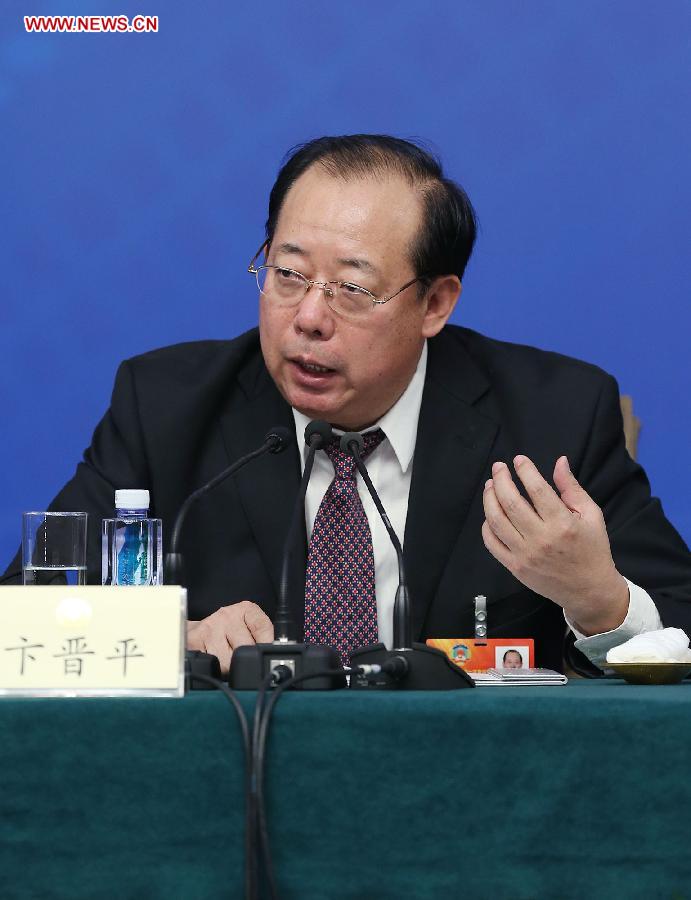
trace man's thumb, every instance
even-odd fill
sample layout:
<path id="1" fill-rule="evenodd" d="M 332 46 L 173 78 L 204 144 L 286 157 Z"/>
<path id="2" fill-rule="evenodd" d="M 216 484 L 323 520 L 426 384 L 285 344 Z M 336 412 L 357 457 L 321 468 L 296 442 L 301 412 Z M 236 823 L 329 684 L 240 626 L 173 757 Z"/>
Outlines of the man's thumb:
<path id="1" fill-rule="evenodd" d="M 556 462 L 553 475 L 554 484 L 559 492 L 562 500 L 568 508 L 573 511 L 582 512 L 584 504 L 589 498 L 588 494 L 581 486 L 573 474 L 571 470 L 566 456 L 561 456 Z"/>

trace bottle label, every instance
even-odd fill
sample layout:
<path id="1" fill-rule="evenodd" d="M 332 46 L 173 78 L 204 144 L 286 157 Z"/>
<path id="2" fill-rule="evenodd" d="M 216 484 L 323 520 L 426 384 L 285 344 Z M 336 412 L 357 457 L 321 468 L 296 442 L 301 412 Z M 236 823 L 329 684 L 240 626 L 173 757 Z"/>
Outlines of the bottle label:
<path id="1" fill-rule="evenodd" d="M 148 522 L 146 520 L 123 525 L 116 533 L 115 543 L 116 565 L 116 584 L 123 585 L 141 586 L 150 584 L 149 577 L 150 566 L 149 559 L 150 554 L 149 545 Z"/>

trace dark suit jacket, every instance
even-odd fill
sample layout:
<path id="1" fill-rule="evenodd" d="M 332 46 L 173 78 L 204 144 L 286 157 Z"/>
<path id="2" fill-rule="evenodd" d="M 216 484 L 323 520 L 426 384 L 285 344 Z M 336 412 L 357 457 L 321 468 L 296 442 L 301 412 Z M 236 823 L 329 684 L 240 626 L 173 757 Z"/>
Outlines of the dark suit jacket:
<path id="1" fill-rule="evenodd" d="M 486 594 L 490 637 L 534 637 L 538 664 L 561 669 L 564 622 L 560 607 L 528 590 L 488 554 L 481 539 L 482 490 L 493 460 L 510 461 L 518 452 L 528 455 L 549 480 L 556 458 L 565 453 L 582 485 L 604 510 L 616 565 L 623 574 L 650 592 L 666 625 L 691 627 L 691 565 L 685 544 L 664 516 L 659 501 L 651 498 L 645 473 L 625 452 L 616 381 L 596 367 L 555 354 L 492 340 L 466 329 L 448 326 L 431 342 L 415 452 L 404 547 L 413 611 L 413 637 L 461 637 L 473 634 L 473 597 Z M 54 500 L 51 508 L 90 512 L 88 581 L 100 584 L 100 519 L 112 515 L 114 488 L 150 488 L 153 514 L 164 519 L 164 544 L 184 497 L 242 455 L 259 446 L 272 425 L 294 426 L 291 412 L 264 367 L 256 329 L 230 341 L 204 341 L 163 348 L 124 362 L 118 370 L 111 404 L 73 478 Z M 262 457 L 204 498 L 189 514 L 182 540 L 189 592 L 189 618 L 197 619 L 240 599 L 253 599 L 272 617 L 276 604 L 283 546 L 300 478 L 296 445 L 282 454 Z M 300 552 L 291 577 L 291 600 L 298 631 L 302 629 L 305 554 Z"/>

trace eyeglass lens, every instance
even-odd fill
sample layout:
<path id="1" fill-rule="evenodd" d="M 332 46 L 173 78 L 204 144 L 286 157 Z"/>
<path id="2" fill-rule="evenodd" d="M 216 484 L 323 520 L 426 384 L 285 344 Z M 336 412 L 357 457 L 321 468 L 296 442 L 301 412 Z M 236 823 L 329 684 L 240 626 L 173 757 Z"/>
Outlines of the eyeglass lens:
<path id="1" fill-rule="evenodd" d="M 257 281 L 260 291 L 277 304 L 289 306 L 300 302 L 310 288 L 310 282 L 299 273 L 289 269 L 268 266 L 259 268 L 257 272 Z M 329 307 L 338 313 L 345 315 L 361 315 L 370 312 L 373 306 L 373 296 L 363 289 L 351 284 L 333 282 L 324 286 L 317 285 L 324 293 Z"/>

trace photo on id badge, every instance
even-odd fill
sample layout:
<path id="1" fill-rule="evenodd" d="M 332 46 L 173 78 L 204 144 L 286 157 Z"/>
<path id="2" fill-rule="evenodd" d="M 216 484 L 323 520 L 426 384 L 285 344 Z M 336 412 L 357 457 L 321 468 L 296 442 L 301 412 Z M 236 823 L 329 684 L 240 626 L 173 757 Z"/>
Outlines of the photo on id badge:
<path id="1" fill-rule="evenodd" d="M 529 652 L 529 647 L 524 645 L 517 645 L 510 647 L 495 647 L 495 668 L 518 669 L 528 668 Z"/>

